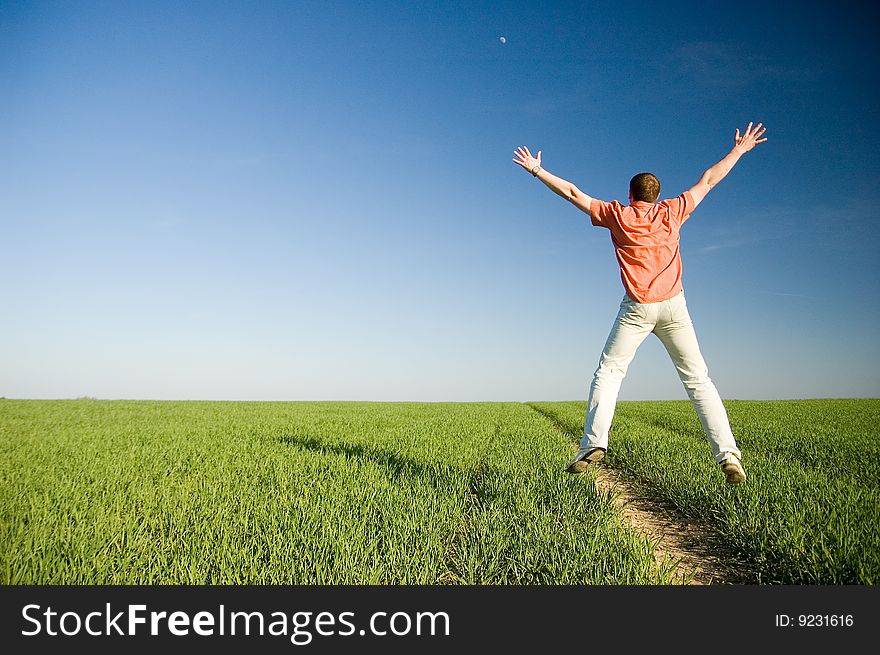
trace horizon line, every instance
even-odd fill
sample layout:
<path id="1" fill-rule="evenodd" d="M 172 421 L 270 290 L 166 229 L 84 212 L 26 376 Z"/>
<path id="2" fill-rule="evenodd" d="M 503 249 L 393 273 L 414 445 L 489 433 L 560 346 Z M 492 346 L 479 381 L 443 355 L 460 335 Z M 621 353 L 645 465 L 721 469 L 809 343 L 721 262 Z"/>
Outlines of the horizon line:
<path id="1" fill-rule="evenodd" d="M 127 402 L 138 402 L 249 403 L 340 403 L 407 404 L 520 404 L 538 403 L 587 402 L 585 398 L 522 400 L 380 400 L 358 399 L 261 399 L 171 398 L 102 398 L 91 396 L 39 398 L 10 397 L 0 396 L 0 400 L 43 402 L 72 401 Z M 810 396 L 804 397 L 757 398 L 722 398 L 722 401 L 771 402 L 781 402 L 824 400 L 880 400 L 880 396 Z M 618 403 L 642 402 L 663 402 L 692 403 L 689 399 L 646 399 L 617 400 Z"/>

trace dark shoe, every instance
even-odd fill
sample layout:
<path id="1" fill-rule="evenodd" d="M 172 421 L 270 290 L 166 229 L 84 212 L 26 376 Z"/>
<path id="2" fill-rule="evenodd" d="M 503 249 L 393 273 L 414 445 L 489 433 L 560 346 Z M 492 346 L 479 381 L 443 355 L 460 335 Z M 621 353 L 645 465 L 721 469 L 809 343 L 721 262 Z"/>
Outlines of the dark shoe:
<path id="1" fill-rule="evenodd" d="M 585 449 L 580 449 L 576 455 L 566 468 L 566 471 L 573 474 L 577 474 L 585 472 L 592 464 L 596 464 L 604 458 L 605 454 L 605 449 L 596 447 Z"/>

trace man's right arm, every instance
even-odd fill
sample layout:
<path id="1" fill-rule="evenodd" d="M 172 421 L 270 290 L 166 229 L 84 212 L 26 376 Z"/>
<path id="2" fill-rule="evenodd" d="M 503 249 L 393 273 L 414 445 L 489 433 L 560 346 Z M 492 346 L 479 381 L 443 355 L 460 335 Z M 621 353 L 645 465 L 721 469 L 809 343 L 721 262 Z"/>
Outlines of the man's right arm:
<path id="1" fill-rule="evenodd" d="M 539 167 L 535 176 L 556 194 L 568 201 L 586 213 L 590 214 L 590 205 L 592 201 L 592 197 L 582 191 L 572 183 L 551 173 L 545 169 Z"/>
<path id="2" fill-rule="evenodd" d="M 590 214 L 590 206 L 593 199 L 578 189 L 574 184 L 543 169 L 541 165 L 541 150 L 538 151 L 537 156 L 533 157 L 526 146 L 521 146 L 515 152 L 514 162 L 530 172 L 556 194 L 570 202 L 583 211 Z"/>
<path id="3" fill-rule="evenodd" d="M 694 200 L 694 206 L 698 205 L 713 187 L 719 183 L 730 171 L 742 155 L 754 148 L 757 144 L 765 142 L 767 138 L 760 138 L 766 130 L 760 122 L 755 126 L 750 122 L 744 133 L 741 137 L 738 127 L 736 130 L 734 147 L 723 159 L 704 172 L 698 183 L 689 190 Z"/>

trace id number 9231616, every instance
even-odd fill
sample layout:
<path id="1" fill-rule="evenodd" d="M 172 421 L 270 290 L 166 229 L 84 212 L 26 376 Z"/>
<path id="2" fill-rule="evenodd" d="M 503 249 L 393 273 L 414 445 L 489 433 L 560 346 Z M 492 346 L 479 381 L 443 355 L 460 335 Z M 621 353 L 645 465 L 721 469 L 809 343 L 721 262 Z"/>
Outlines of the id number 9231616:
<path id="1" fill-rule="evenodd" d="M 777 614 L 775 617 L 775 625 L 778 627 L 852 627 L 854 624 L 854 617 L 850 614 L 800 614 L 796 616 L 784 614 Z"/>

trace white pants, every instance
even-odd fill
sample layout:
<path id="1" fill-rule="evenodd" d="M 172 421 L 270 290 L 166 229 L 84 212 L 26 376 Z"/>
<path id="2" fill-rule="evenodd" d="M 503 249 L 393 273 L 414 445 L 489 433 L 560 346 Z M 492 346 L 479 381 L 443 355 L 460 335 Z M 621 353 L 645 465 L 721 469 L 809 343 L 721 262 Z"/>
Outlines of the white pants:
<path id="1" fill-rule="evenodd" d="M 613 418 L 619 390 L 629 365 L 642 342 L 652 331 L 660 339 L 670 356 L 699 417 L 715 460 L 720 463 L 731 453 L 741 458 L 721 399 L 708 374 L 708 369 L 701 354 L 683 292 L 667 301 L 646 304 L 637 303 L 625 295 L 602 354 L 590 388 L 584 434 L 580 446 L 582 450 L 597 447 L 607 449 L 609 432 Z"/>

